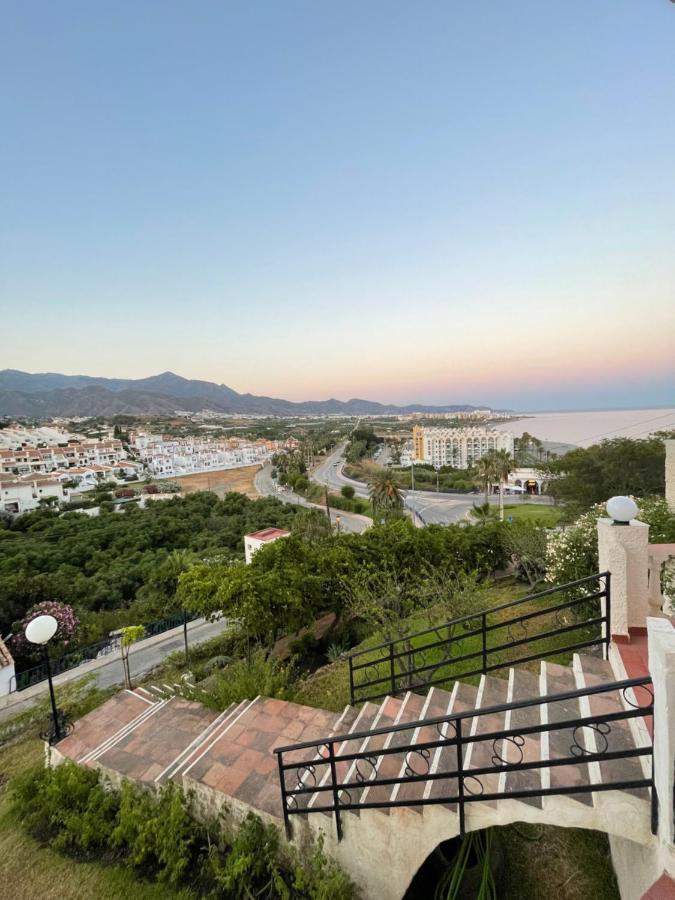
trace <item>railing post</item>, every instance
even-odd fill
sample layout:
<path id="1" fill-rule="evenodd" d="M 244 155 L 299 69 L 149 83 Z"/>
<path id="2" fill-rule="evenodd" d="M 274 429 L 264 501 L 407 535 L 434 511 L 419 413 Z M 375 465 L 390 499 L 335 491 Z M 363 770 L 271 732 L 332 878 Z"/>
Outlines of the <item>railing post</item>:
<path id="1" fill-rule="evenodd" d="M 463 759 L 462 730 L 461 719 L 455 720 L 457 763 L 458 795 L 458 808 L 459 816 L 460 836 L 464 838 L 465 832 L 464 784 Z"/>
<path id="2" fill-rule="evenodd" d="M 605 611 L 605 620 L 604 624 L 605 630 L 605 648 L 604 657 L 606 661 L 609 657 L 609 652 L 611 640 L 611 574 L 608 570 L 604 575 L 605 579 L 605 594 L 604 599 Z"/>
<path id="3" fill-rule="evenodd" d="M 394 644 L 390 642 L 389 647 L 390 676 L 391 688 L 391 694 L 394 695 L 396 691 L 395 684 L 395 673 L 394 650 Z"/>
<path id="4" fill-rule="evenodd" d="M 338 841 L 342 840 L 342 827 L 339 800 L 339 793 L 337 787 L 337 779 L 335 758 L 334 749 L 334 744 L 331 740 L 328 744 L 329 758 L 332 784 L 333 802 L 335 818 L 336 830 Z"/>
<path id="5" fill-rule="evenodd" d="M 668 847 L 671 853 L 675 843 L 675 833 L 672 810 L 670 806 L 673 801 L 675 785 L 675 775 L 673 763 L 675 756 L 675 718 L 672 713 L 675 706 L 675 629 L 669 620 L 654 617 L 647 619 L 649 667 L 653 688 L 653 753 L 652 826 L 656 826 L 660 844 Z"/>
<path id="6" fill-rule="evenodd" d="M 287 799 L 284 771 L 283 768 L 282 753 L 277 753 L 278 767 L 282 802 L 286 838 L 290 840 L 292 836 L 291 832 L 290 819 L 288 814 Z"/>
<path id="7" fill-rule="evenodd" d="M 185 657 L 185 661 L 186 667 L 189 666 L 189 659 L 188 636 L 188 632 L 187 628 L 188 624 L 188 620 L 187 611 L 183 609 L 183 633 L 184 639 Z"/>
<path id="8" fill-rule="evenodd" d="M 482 637 L 482 663 L 483 673 L 487 674 L 487 616 L 486 612 L 481 613 Z"/>

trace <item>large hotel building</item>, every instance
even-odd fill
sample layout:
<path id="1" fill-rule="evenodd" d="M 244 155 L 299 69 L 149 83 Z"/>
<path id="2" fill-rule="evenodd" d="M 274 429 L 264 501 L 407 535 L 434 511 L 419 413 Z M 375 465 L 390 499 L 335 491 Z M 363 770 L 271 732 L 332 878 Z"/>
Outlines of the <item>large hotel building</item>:
<path id="1" fill-rule="evenodd" d="M 513 456 L 514 446 L 514 434 L 483 427 L 434 427 L 414 426 L 413 434 L 414 457 L 416 461 L 430 463 L 436 467 L 447 465 L 456 468 L 465 469 L 471 466 L 489 451 L 496 450 L 504 450 Z"/>

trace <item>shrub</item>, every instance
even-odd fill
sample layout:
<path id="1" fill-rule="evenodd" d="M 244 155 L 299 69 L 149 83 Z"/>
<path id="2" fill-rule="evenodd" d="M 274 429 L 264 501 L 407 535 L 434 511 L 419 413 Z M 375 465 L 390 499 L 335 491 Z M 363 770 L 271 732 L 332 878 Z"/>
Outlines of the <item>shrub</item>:
<path id="1" fill-rule="evenodd" d="M 590 575 L 598 571 L 597 519 L 607 515 L 604 503 L 597 503 L 581 516 L 571 525 L 563 531 L 549 535 L 547 545 L 547 571 L 546 580 L 554 584 L 561 584 Z M 656 497 L 637 500 L 639 510 L 637 518 L 650 526 L 650 542 L 657 543 L 675 541 L 675 516 L 670 512 L 664 499 Z"/>
<path id="2" fill-rule="evenodd" d="M 344 498 L 349 499 L 353 499 L 355 495 L 355 488 L 350 485 L 344 485 L 341 489 L 341 493 Z"/>
<path id="3" fill-rule="evenodd" d="M 71 606 L 53 601 L 43 601 L 33 606 L 26 614 L 12 638 L 12 649 L 18 652 L 28 652 L 37 650 L 25 637 L 25 630 L 29 623 L 36 618 L 43 615 L 51 615 L 57 622 L 57 630 L 50 644 L 65 648 L 72 642 L 80 623 Z"/>
<path id="4" fill-rule="evenodd" d="M 206 696 L 200 694 L 200 700 L 215 709 L 222 710 L 231 704 L 247 699 L 252 699 L 258 695 L 288 699 L 291 690 L 292 674 L 288 666 L 284 666 L 276 657 L 267 657 L 262 650 L 257 649 L 250 655 L 250 659 L 239 659 L 226 667 L 217 671 L 200 687 L 206 691 Z"/>
<path id="5" fill-rule="evenodd" d="M 278 829 L 251 813 L 237 829 L 225 834 L 217 820 L 202 826 L 191 815 L 186 798 L 175 784 L 167 784 L 157 795 L 125 782 L 119 792 L 103 781 L 97 771 L 66 762 L 55 768 L 38 768 L 12 783 L 12 809 L 25 831 L 44 844 L 76 858 L 126 859 L 143 873 L 169 885 L 197 887 L 197 895 L 226 900 L 262 897 L 272 900 L 353 900 L 357 895 L 350 879 L 324 854 L 322 844 L 306 848 L 302 862 L 292 848 L 281 849 Z"/>
<path id="6" fill-rule="evenodd" d="M 127 852 L 134 865 L 146 871 L 150 871 L 161 881 L 177 884 L 185 879 L 195 860 L 201 830 L 189 815 L 185 797 L 175 784 L 169 783 L 162 789 L 157 797 L 126 782 L 122 785 L 117 823 L 110 836 L 113 845 Z"/>
<path id="7" fill-rule="evenodd" d="M 109 847 L 110 830 L 117 816 L 119 805 L 118 795 L 104 789 L 96 771 L 67 762 L 53 769 L 43 768 L 31 771 L 14 783 L 13 790 L 13 803 L 15 811 L 20 815 L 22 827 L 37 840 L 65 853 L 90 857 L 98 856 Z"/>

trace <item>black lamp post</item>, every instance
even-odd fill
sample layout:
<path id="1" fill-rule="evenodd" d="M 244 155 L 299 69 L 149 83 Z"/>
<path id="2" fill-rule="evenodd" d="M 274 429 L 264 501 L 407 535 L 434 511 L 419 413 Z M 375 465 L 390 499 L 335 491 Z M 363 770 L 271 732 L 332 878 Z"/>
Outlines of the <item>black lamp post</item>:
<path id="1" fill-rule="evenodd" d="M 26 639 L 31 643 L 38 645 L 42 648 L 43 658 L 47 672 L 52 712 L 52 727 L 47 733 L 46 738 L 50 744 L 55 744 L 65 736 L 61 723 L 61 717 L 56 705 L 50 662 L 47 648 L 47 644 L 57 631 L 58 625 L 57 620 L 51 615 L 41 615 L 30 621 L 27 626 L 25 632 Z"/>

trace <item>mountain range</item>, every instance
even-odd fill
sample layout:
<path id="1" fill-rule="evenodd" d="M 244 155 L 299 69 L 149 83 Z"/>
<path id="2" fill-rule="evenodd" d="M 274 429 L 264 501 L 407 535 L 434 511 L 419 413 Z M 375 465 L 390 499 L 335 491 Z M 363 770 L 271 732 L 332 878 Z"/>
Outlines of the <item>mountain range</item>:
<path id="1" fill-rule="evenodd" d="M 399 406 L 358 399 L 295 402 L 247 393 L 241 394 L 223 384 L 184 378 L 169 371 L 142 379 L 121 379 L 50 373 L 28 373 L 12 369 L 0 370 L 0 416 L 35 418 L 156 414 L 169 416 L 177 410 L 196 412 L 208 410 L 225 414 L 280 416 L 309 415 L 362 415 L 401 414 L 417 412 L 432 413 L 467 411 L 477 408 L 469 405 L 428 406 L 421 404 Z"/>

